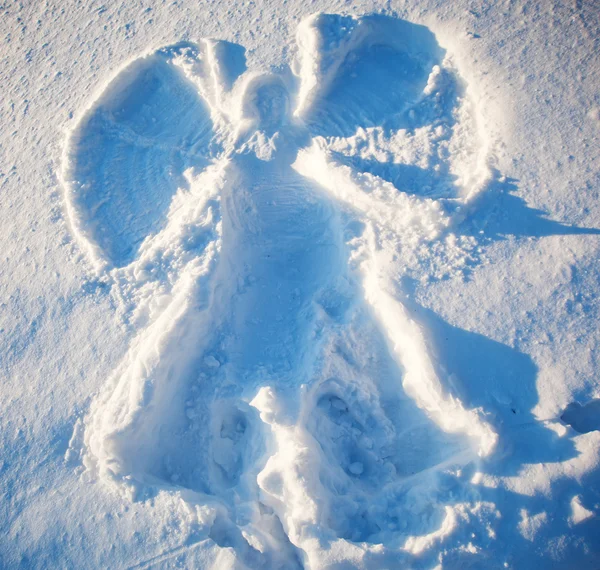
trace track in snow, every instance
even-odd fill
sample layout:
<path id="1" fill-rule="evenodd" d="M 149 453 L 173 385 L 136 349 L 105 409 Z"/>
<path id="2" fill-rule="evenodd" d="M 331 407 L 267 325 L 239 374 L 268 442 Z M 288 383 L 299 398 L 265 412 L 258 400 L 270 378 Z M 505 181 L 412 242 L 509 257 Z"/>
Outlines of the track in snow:
<path id="1" fill-rule="evenodd" d="M 445 514 L 439 479 L 443 471 L 459 467 L 492 450 L 496 436 L 477 411 L 465 410 L 428 350 L 426 333 L 411 317 L 394 280 L 397 266 L 420 264 L 419 253 L 444 242 L 455 204 L 464 204 L 482 188 L 486 175 L 476 122 L 468 112 L 469 101 L 434 37 L 426 28 L 391 18 L 317 15 L 300 24 L 296 76 L 246 71 L 238 45 L 208 41 L 163 48 L 126 66 L 82 116 L 67 145 L 63 175 L 72 225 L 97 271 L 112 277 L 142 323 L 127 356 L 95 400 L 85 423 L 84 460 L 90 470 L 134 497 L 146 498 L 158 490 L 181 491 L 187 503 L 209 505 L 214 511 L 208 535 L 223 546 L 233 546 L 250 567 L 322 566 L 319 541 L 360 543 L 363 555 L 375 556 L 377 543 L 394 544 L 398 557 L 422 550 L 440 532 Z"/>

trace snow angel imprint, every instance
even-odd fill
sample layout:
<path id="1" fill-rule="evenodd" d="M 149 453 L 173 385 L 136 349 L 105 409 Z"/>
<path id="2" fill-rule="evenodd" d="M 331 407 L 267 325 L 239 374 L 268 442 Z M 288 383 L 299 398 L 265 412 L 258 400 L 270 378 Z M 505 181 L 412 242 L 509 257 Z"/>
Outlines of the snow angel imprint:
<path id="1" fill-rule="evenodd" d="M 138 330 L 124 359 L 93 402 L 79 434 L 83 460 L 89 471 L 136 499 L 160 491 L 180 493 L 188 503 L 211 505 L 223 520 L 234 521 L 253 537 L 265 534 L 266 518 L 276 516 L 289 541 L 309 553 L 311 537 L 373 545 L 401 535 L 401 521 L 411 519 L 413 535 L 432 533 L 442 525 L 443 509 L 433 514 L 422 497 L 435 492 L 437 466 L 463 465 L 493 450 L 495 435 L 478 411 L 465 409 L 427 348 L 426 333 L 408 314 L 399 281 L 402 272 L 434 271 L 437 256 L 455 260 L 462 248 L 449 231 L 452 219 L 483 186 L 487 175 L 467 97 L 434 37 L 426 28 L 383 16 L 355 18 L 319 14 L 299 25 L 295 66 L 272 74 L 247 70 L 242 47 L 214 40 L 166 47 L 126 65 L 80 119 L 67 144 L 63 174 L 71 225 L 100 277 L 109 281 L 123 313 Z"/>

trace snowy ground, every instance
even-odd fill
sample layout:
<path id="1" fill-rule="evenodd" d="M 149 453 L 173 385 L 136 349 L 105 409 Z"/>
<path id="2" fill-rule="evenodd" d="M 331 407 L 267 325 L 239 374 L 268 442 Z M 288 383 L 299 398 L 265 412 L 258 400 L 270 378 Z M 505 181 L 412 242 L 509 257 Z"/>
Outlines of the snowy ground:
<path id="1" fill-rule="evenodd" d="M 600 568 L 600 387 L 598 380 L 600 215 L 600 9 L 587 2 L 325 2 L 272 2 L 107 4 L 5 4 L 0 6 L 2 111 L 0 149 L 2 269 L 0 275 L 1 519 L 0 568 L 531 569 Z"/>

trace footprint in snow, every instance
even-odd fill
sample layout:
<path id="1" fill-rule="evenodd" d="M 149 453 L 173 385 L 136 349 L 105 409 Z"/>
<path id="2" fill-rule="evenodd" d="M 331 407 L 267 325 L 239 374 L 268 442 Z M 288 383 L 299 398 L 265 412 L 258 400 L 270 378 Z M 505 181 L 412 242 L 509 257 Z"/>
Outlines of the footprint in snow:
<path id="1" fill-rule="evenodd" d="M 369 544 L 394 536 L 432 533 L 440 524 L 439 517 L 423 517 L 408 491 L 434 486 L 436 469 L 473 460 L 475 447 L 484 455 L 492 449 L 496 436 L 478 413 L 464 409 L 428 352 L 425 331 L 411 318 L 394 283 L 397 266 L 418 265 L 421 252 L 444 252 L 441 239 L 455 213 L 484 186 L 476 127 L 457 76 L 428 29 L 382 15 L 358 18 L 318 14 L 305 20 L 297 31 L 298 56 L 293 69 L 276 74 L 246 70 L 242 47 L 214 40 L 171 46 L 142 57 L 121 70 L 79 120 L 67 143 L 63 175 L 72 229 L 98 273 L 112 278 L 140 326 L 125 358 L 96 399 L 85 422 L 84 459 L 90 471 L 136 496 L 147 496 L 148 489 L 186 489 L 196 500 L 224 505 L 232 521 L 241 503 L 256 514 L 244 532 L 260 534 L 260 517 L 277 515 L 290 542 L 312 558 L 309 529 L 320 529 L 321 536 Z M 458 167 L 472 174 L 457 184 L 454 173 Z"/>

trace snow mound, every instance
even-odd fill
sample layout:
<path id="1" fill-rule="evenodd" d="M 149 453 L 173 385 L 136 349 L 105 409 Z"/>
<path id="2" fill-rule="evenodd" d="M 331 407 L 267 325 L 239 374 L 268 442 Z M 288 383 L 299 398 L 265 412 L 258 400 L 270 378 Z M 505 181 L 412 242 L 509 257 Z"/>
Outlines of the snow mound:
<path id="1" fill-rule="evenodd" d="M 481 409 L 467 409 L 429 344 L 427 331 L 411 312 L 401 277 L 427 278 L 462 270 L 473 246 L 452 233 L 488 180 L 487 141 L 477 119 L 477 102 L 429 29 L 386 16 L 344 17 L 317 13 L 298 26 L 296 77 L 246 70 L 242 48 L 223 42 L 180 44 L 155 51 L 127 65 L 82 114 L 66 145 L 62 174 L 72 227 L 99 275 L 111 282 L 121 311 L 139 328 L 126 356 L 92 404 L 81 435 L 73 438 L 71 453 L 79 450 L 89 474 L 111 485 L 128 499 L 144 500 L 160 492 L 179 494 L 185 507 L 203 508 L 207 536 L 221 546 L 232 547 L 247 567 L 333 568 L 346 561 L 358 567 L 408 562 L 456 530 L 462 519 L 460 498 L 470 484 L 461 474 L 494 450 L 497 437 Z"/>

